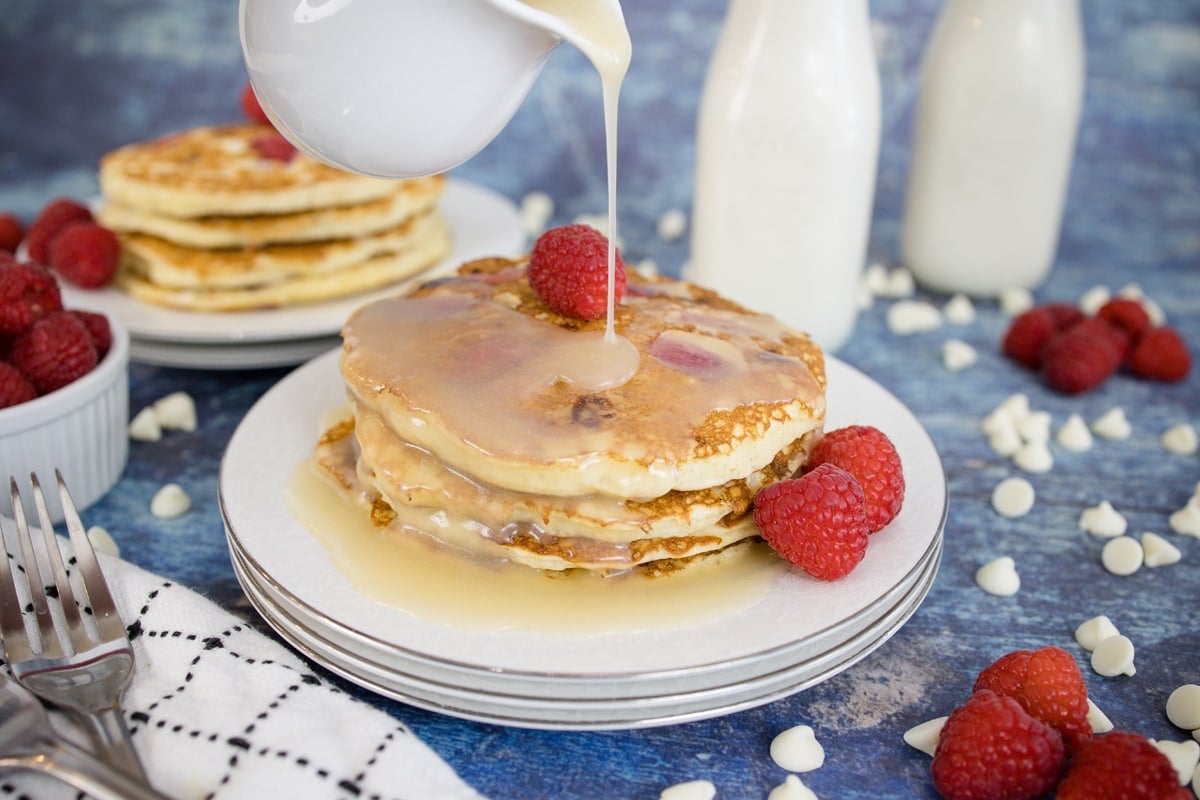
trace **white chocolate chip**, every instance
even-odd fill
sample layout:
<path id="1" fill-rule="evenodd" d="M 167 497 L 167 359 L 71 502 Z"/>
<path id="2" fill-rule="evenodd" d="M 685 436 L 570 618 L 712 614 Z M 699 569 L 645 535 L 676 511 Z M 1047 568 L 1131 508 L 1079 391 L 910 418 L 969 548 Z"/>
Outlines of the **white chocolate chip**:
<path id="1" fill-rule="evenodd" d="M 93 547 L 96 551 L 105 553 L 114 557 L 120 557 L 120 550 L 118 545 L 107 530 L 100 526 L 92 526 L 87 529 L 86 534 Z"/>
<path id="2" fill-rule="evenodd" d="M 1093 651 L 1100 642 L 1110 637 L 1119 635 L 1118 629 L 1106 615 L 1099 615 L 1088 620 L 1078 626 L 1075 631 L 1075 641 L 1088 651 Z"/>
<path id="3" fill-rule="evenodd" d="M 1112 296 L 1110 289 L 1107 286 L 1097 285 L 1086 291 L 1080 298 L 1078 302 L 1078 307 L 1085 315 L 1094 316 L 1104 304 L 1108 302 Z"/>
<path id="4" fill-rule="evenodd" d="M 919 724 L 905 732 L 903 736 L 905 743 L 918 750 L 933 757 L 940 737 L 940 733 L 948 718 L 947 716 L 941 716 Z"/>
<path id="5" fill-rule="evenodd" d="M 716 794 L 716 787 L 710 782 L 706 780 L 694 780 L 673 785 L 660 793 L 660 800 L 712 800 Z"/>
<path id="6" fill-rule="evenodd" d="M 1105 713 L 1089 698 L 1087 718 L 1090 728 L 1094 734 L 1101 734 L 1109 732 L 1114 729 L 1114 725 Z"/>
<path id="7" fill-rule="evenodd" d="M 663 213 L 659 218 L 657 224 L 657 232 L 660 238 L 667 241 L 676 241 L 686 232 L 687 222 L 686 214 L 680 209 L 674 208 Z"/>
<path id="8" fill-rule="evenodd" d="M 152 407 L 147 407 L 139 411 L 130 422 L 128 433 L 130 438 L 137 441 L 152 442 L 160 441 L 162 437 L 162 431 L 157 415 Z"/>
<path id="9" fill-rule="evenodd" d="M 861 285 L 872 295 L 878 296 L 883 294 L 886 290 L 888 283 L 888 267 L 884 264 L 880 262 L 873 262 L 866 267 L 862 276 Z"/>
<path id="10" fill-rule="evenodd" d="M 1083 530 L 1102 537 L 1111 538 L 1125 534 L 1127 527 L 1127 521 L 1106 499 L 1096 506 L 1085 509 L 1081 514 L 1079 520 L 1079 527 Z"/>
<path id="11" fill-rule="evenodd" d="M 1163 433 L 1160 440 L 1164 448 L 1171 453 L 1181 455 L 1194 455 L 1200 447 L 1200 440 L 1195 429 L 1189 423 L 1179 423 Z"/>
<path id="12" fill-rule="evenodd" d="M 959 293 L 952 296 L 943 307 L 942 312 L 945 319 L 952 324 L 959 325 L 969 325 L 975 321 L 976 315 L 974 306 L 967 295 Z"/>
<path id="13" fill-rule="evenodd" d="M 1132 433 L 1132 428 L 1126 417 L 1124 410 L 1120 407 L 1114 407 L 1092 422 L 1091 429 L 1095 434 L 1109 440 L 1119 441 L 1129 439 Z"/>
<path id="14" fill-rule="evenodd" d="M 988 443 L 990 448 L 998 455 L 1006 457 L 1012 456 L 1024 444 L 1014 426 L 1004 427 L 989 435 Z"/>
<path id="15" fill-rule="evenodd" d="M 1015 317 L 1028 310 L 1034 306 L 1034 297 L 1030 291 L 1021 287 L 1011 287 L 1002 290 L 998 295 L 998 301 L 1000 308 L 1006 315 Z"/>
<path id="16" fill-rule="evenodd" d="M 1002 481 L 994 488 L 991 499 L 994 510 L 1002 516 L 1009 518 L 1017 518 L 1023 516 L 1032 509 L 1035 499 L 1035 491 L 1029 481 L 1022 477 L 1011 477 Z"/>
<path id="17" fill-rule="evenodd" d="M 150 506 L 151 513 L 157 518 L 169 518 L 178 516 L 186 512 L 191 507 L 191 500 L 182 487 L 175 483 L 170 483 L 161 487 L 152 498 Z"/>
<path id="18" fill-rule="evenodd" d="M 1053 466 L 1053 455 L 1045 443 L 1037 441 L 1031 441 L 1023 444 L 1012 454 L 1013 463 L 1022 469 L 1032 473 L 1039 474 L 1049 472 Z"/>
<path id="19" fill-rule="evenodd" d="M 1025 393 L 1015 393 L 1004 399 L 998 407 L 1015 420 L 1019 419 L 1027 415 L 1032 411 L 1029 398 Z"/>
<path id="20" fill-rule="evenodd" d="M 195 431 L 197 427 L 197 415 L 194 401 L 190 395 L 185 392 L 174 392 L 161 398 L 152 405 L 160 426 L 165 430 L 179 430 L 187 432 Z"/>
<path id="21" fill-rule="evenodd" d="M 520 214 L 523 227 L 528 236 L 537 236 L 544 230 L 554 213 L 554 201 L 547 193 L 540 191 L 534 191 L 525 195 L 520 204 Z"/>
<path id="22" fill-rule="evenodd" d="M 659 268 L 657 262 L 651 258 L 645 258 L 637 263 L 636 268 L 641 275 L 649 277 L 657 276 L 659 273 Z"/>
<path id="23" fill-rule="evenodd" d="M 1094 441 L 1091 432 L 1079 414 L 1071 414 L 1056 435 L 1056 442 L 1065 449 L 1074 452 L 1084 452 L 1091 449 Z"/>
<path id="24" fill-rule="evenodd" d="M 1191 788 L 1194 794 L 1198 797 L 1200 797 L 1200 764 L 1194 770 L 1191 779 Z M 1200 741 L 1200 730 L 1192 732 L 1195 740 Z"/>
<path id="25" fill-rule="evenodd" d="M 1176 688 L 1168 698 L 1166 705 L 1166 714 L 1170 722 L 1177 727 L 1187 730 L 1193 730 L 1200 729 L 1200 685 L 1194 684 L 1185 684 Z"/>
<path id="26" fill-rule="evenodd" d="M 1049 413 L 1042 411 L 1031 411 L 1016 421 L 1018 433 L 1025 442 L 1045 444 L 1049 441 L 1052 421 Z"/>
<path id="27" fill-rule="evenodd" d="M 1000 557 L 982 566 L 976 571 L 975 578 L 977 585 L 982 589 L 990 594 L 998 596 L 1010 596 L 1016 593 L 1020 587 L 1020 579 L 1015 567 L 1015 561 L 1010 557 Z"/>
<path id="28" fill-rule="evenodd" d="M 974 365 L 978 360 L 978 352 L 969 344 L 959 339 L 949 339 L 942 344 L 942 357 L 944 366 L 951 371 L 960 371 Z"/>
<path id="29" fill-rule="evenodd" d="M 897 267 L 889 272 L 884 285 L 879 293 L 882 296 L 893 299 L 908 298 L 915 294 L 915 280 L 910 270 L 904 267 Z"/>
<path id="30" fill-rule="evenodd" d="M 1182 558 L 1182 552 L 1166 539 L 1152 532 L 1144 532 L 1142 538 L 1142 545 L 1144 553 L 1144 565 L 1151 568 L 1171 565 L 1179 562 Z"/>
<path id="31" fill-rule="evenodd" d="M 770 746 L 770 755 L 777 765 L 790 772 L 806 772 L 819 768 L 824 762 L 825 756 L 824 749 L 817 740 L 813 729 L 807 725 L 799 725 L 788 729 L 776 735 Z"/>
<path id="32" fill-rule="evenodd" d="M 1200 761 L 1200 743 L 1193 740 L 1178 742 L 1158 740 L 1152 742 L 1155 746 L 1170 762 L 1176 772 L 1181 786 L 1186 785 Z"/>
<path id="33" fill-rule="evenodd" d="M 1123 674 L 1132 677 L 1136 672 L 1134 661 L 1135 652 L 1131 640 L 1122 635 L 1115 635 L 1102 640 L 1093 651 L 1091 659 L 1091 666 L 1096 673 L 1106 677 L 1112 677 Z"/>
<path id="34" fill-rule="evenodd" d="M 935 330 L 941 326 L 941 312 L 936 307 L 925 301 L 913 300 L 901 300 L 892 304 L 888 309 L 886 316 L 887 326 L 892 333 L 898 335 L 904 335 Z"/>
<path id="35" fill-rule="evenodd" d="M 1194 496 L 1182 508 L 1172 513 L 1169 518 L 1169 526 L 1173 532 L 1200 538 L 1200 499 Z"/>
<path id="36" fill-rule="evenodd" d="M 768 800 L 818 800 L 817 796 L 811 789 L 804 785 L 800 778 L 795 775 L 788 775 L 783 783 L 772 789 L 768 796 Z"/>
<path id="37" fill-rule="evenodd" d="M 1102 549 L 1101 562 L 1105 569 L 1112 574 L 1120 576 L 1127 576 L 1136 572 L 1142 567 L 1144 558 L 1144 551 L 1140 542 L 1132 536 L 1123 535 L 1109 540 Z"/>

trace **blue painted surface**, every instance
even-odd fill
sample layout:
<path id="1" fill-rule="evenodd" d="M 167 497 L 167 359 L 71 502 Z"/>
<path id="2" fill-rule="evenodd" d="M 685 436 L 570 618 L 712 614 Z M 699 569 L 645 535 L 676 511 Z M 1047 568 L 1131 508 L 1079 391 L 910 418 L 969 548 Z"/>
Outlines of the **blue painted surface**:
<path id="1" fill-rule="evenodd" d="M 709 778 L 722 798 L 761 798 L 786 776 L 766 755 L 773 734 L 798 723 L 812 724 L 827 751 L 827 764 L 804 779 L 823 798 L 932 797 L 927 758 L 901 743 L 907 727 L 948 711 L 965 698 L 976 671 L 1007 650 L 1057 644 L 1079 656 L 1093 697 L 1119 726 L 1154 738 L 1183 739 L 1164 717 L 1163 705 L 1173 687 L 1200 679 L 1200 541 L 1167 532 L 1167 515 L 1182 505 L 1200 480 L 1200 456 L 1170 456 L 1158 444 L 1159 433 L 1180 421 L 1200 426 L 1200 368 L 1181 384 L 1166 386 L 1120 377 L 1081 399 L 1054 395 L 996 353 L 1006 319 L 992 304 L 980 304 L 977 323 L 899 339 L 886 330 L 882 300 L 862 316 L 852 340 L 839 355 L 900 396 L 930 431 L 946 465 L 951 496 L 943 568 L 919 613 L 895 638 L 851 670 L 797 696 L 722 719 L 636 732 L 546 733 L 458 721 L 383 700 L 374 701 L 410 725 L 482 792 L 497 798 L 568 797 L 655 798 L 664 787 L 684 779 Z M 1088 90 L 1057 264 L 1039 299 L 1072 301 L 1092 285 L 1140 284 L 1192 344 L 1200 349 L 1200 4 L 1192 0 L 1085 0 Z M 0 19 L 0 206 L 29 217 L 52 196 L 94 194 L 96 160 L 114 146 L 185 126 L 238 118 L 237 91 L 243 80 L 233 3 L 37 0 L 4 0 Z M 229 566 L 216 493 L 222 447 L 247 408 L 287 370 L 212 373 L 134 365 L 130 404 L 134 411 L 173 390 L 188 390 L 197 400 L 202 428 L 152 445 L 134 443 L 121 483 L 86 515 L 115 533 L 127 558 L 244 610 L 245 603 Z M 628 260 L 651 258 L 671 274 L 686 260 L 687 243 L 659 241 L 653 226 L 664 210 L 690 207 L 696 109 L 703 73 L 724 13 L 721 0 L 644 1 L 625 5 L 636 52 L 621 109 L 620 224 Z M 578 53 L 559 49 L 508 130 L 457 173 L 518 200 L 531 189 L 546 190 L 557 200 L 556 223 L 605 208 L 597 79 Z M 1090 420 L 1119 404 L 1135 426 L 1129 442 L 1100 442 L 1086 454 L 1058 452 L 1051 474 L 1031 477 L 1040 499 L 1028 517 L 1008 522 L 990 510 L 991 487 L 1018 470 L 989 451 L 977 423 L 998 401 L 1019 390 L 1061 424 L 1072 411 Z M 894 262 L 920 53 L 939 3 L 929 0 L 873 0 L 884 101 L 884 132 L 870 253 L 880 261 Z M 1098 564 L 1102 542 L 1077 528 L 1079 511 L 1106 498 L 1129 517 L 1131 530 L 1163 533 L 1185 553 L 1182 563 L 1117 579 Z M 1137 676 L 1108 680 L 1092 674 L 1071 635 L 1079 621 L 1105 612 L 1137 646 Z M 1013 598 L 992 598 L 973 585 L 974 568 L 998 554 L 1016 558 L 1024 588 Z M 155 489 L 176 480 L 191 494 L 195 507 L 179 520 L 156 520 L 147 509 Z M 960 374 L 940 366 L 940 343 L 953 335 L 979 348 L 980 363 Z"/>

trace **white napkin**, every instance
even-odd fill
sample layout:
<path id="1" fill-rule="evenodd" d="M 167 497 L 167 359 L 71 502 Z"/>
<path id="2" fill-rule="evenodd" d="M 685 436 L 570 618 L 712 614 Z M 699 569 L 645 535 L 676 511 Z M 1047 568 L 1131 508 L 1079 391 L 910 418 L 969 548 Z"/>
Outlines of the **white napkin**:
<path id="1" fill-rule="evenodd" d="M 122 560 L 100 555 L 102 566 L 132 638 L 137 660 L 136 674 L 124 700 L 125 716 L 150 780 L 159 791 L 182 800 L 193 798 L 356 798 L 360 800 L 477 800 L 482 796 L 465 784 L 444 761 L 397 719 L 338 690 L 291 651 L 202 596 Z M 0 792 L 13 796 L 43 797 L 60 795 L 56 786 L 38 777 L 9 772 L 0 776 Z M 75 797 L 68 789 L 60 796 Z"/>

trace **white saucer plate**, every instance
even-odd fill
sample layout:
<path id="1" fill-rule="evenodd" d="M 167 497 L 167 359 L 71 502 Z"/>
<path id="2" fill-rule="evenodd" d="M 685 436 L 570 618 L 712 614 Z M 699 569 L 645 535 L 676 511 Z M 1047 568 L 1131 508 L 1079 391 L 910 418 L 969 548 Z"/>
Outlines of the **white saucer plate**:
<path id="1" fill-rule="evenodd" d="M 884 644 L 912 616 L 932 585 L 940 560 L 940 543 L 918 580 L 865 630 L 845 638 L 817 656 L 764 675 L 708 688 L 653 696 L 609 699 L 605 697 L 564 698 L 515 696 L 477 688 L 469 683 L 459 685 L 428 681 L 372 660 L 367 654 L 338 646 L 275 603 L 257 584 L 235 553 L 233 560 L 236 575 L 256 609 L 280 635 L 306 656 L 360 686 L 418 707 L 476 721 L 532 728 L 586 730 L 641 728 L 704 719 L 754 707 L 794 694 L 842 672 Z"/>
<path id="2" fill-rule="evenodd" d="M 314 359 L 280 381 L 249 411 L 232 438 L 221 465 L 220 496 L 231 551 L 268 615 L 279 618 L 285 611 L 294 634 L 302 630 L 327 642 L 325 648 L 311 648 L 317 660 L 350 673 L 352 664 L 393 676 L 392 683 L 403 681 L 407 694 L 427 691 L 426 702 L 445 701 L 434 686 L 464 686 L 495 703 L 494 695 L 550 697 L 550 702 L 613 698 L 618 702 L 701 691 L 753 681 L 827 655 L 851 642 L 883 641 L 882 622 L 896 602 L 927 576 L 938 555 L 946 507 L 945 476 L 936 449 L 918 421 L 894 396 L 863 374 L 834 358 L 828 358 L 828 429 L 862 423 L 881 427 L 895 442 L 909 478 L 904 509 L 888 528 L 873 536 L 866 558 L 850 576 L 828 584 L 792 571 L 780 576 L 755 606 L 694 625 L 672 629 L 574 638 L 521 630 L 475 632 L 423 619 L 374 601 L 360 593 L 334 565 L 325 549 L 291 514 L 283 494 L 294 468 L 311 455 L 321 416 L 344 401 L 336 351 Z M 806 683 L 802 671 L 771 692 L 744 701 L 758 700 Z"/>

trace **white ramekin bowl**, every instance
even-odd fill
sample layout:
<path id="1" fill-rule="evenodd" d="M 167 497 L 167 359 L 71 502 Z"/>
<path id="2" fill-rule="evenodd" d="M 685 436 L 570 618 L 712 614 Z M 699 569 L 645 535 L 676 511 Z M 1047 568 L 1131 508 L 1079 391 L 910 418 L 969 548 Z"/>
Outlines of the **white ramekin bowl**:
<path id="1" fill-rule="evenodd" d="M 9 476 L 17 478 L 26 514 L 35 515 L 29 480 L 30 472 L 38 473 L 52 521 L 57 522 L 63 518 L 54 476 L 55 467 L 61 471 L 76 506 L 82 510 L 103 496 L 119 479 L 128 458 L 129 356 L 129 333 L 118 321 L 108 316 L 113 338 L 111 349 L 92 371 L 68 385 L 28 402 L 0 410 L 0 514 L 12 517 Z"/>

